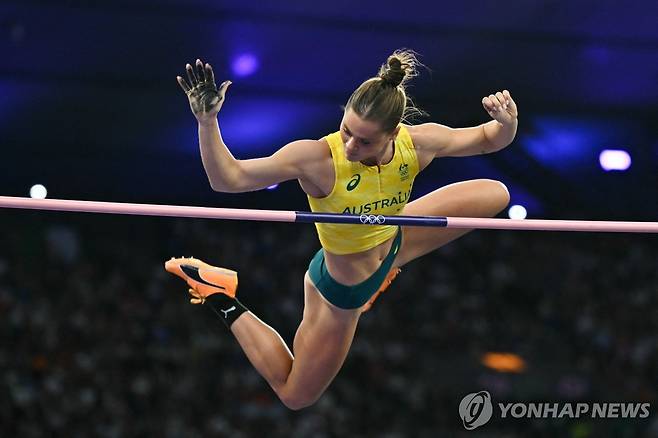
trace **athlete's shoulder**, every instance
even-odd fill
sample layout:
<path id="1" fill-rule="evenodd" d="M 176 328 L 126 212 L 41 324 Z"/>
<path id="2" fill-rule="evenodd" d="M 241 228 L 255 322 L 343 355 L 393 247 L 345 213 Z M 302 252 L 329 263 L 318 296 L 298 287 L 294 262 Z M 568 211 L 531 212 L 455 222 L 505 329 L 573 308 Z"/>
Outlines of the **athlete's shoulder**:
<path id="1" fill-rule="evenodd" d="M 412 125 L 400 124 L 400 131 L 398 135 L 405 139 L 409 141 L 413 144 L 414 140 L 414 136 L 418 136 L 418 125 Z"/>
<path id="2" fill-rule="evenodd" d="M 314 159 L 318 159 L 322 160 L 331 157 L 331 149 L 326 137 L 316 140 L 309 140 L 308 147 L 309 153 Z"/>
<path id="3" fill-rule="evenodd" d="M 329 147 L 326 141 L 322 139 L 317 140 L 311 139 L 305 139 L 303 140 L 297 140 L 288 144 L 283 148 L 288 148 L 292 158 L 300 169 L 304 178 L 311 180 L 315 179 L 316 174 L 325 174 L 326 170 L 332 168 L 331 162 L 332 160 Z"/>
<path id="4" fill-rule="evenodd" d="M 329 151 L 328 143 L 323 139 L 316 140 L 312 139 L 303 139 L 301 140 L 296 140 L 289 143 L 283 148 L 294 152 L 304 161 L 320 159 L 330 156 Z"/>

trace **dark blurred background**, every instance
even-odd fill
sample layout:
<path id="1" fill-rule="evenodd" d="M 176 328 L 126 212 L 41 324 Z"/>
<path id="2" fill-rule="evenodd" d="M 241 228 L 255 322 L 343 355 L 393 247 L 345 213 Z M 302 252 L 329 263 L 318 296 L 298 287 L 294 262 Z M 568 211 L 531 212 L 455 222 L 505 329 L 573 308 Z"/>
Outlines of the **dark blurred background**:
<path id="1" fill-rule="evenodd" d="M 364 318 L 346 366 L 319 405 L 297 413 L 287 412 L 209 312 L 186 305 L 183 287 L 161 271 L 161 260 L 173 255 L 196 255 L 240 271 L 242 300 L 290 341 L 301 316 L 302 275 L 318 244 L 311 226 L 258 224 L 0 211 L 0 371 L 0 436 L 540 436 L 658 436 L 654 411 L 648 420 L 494 420 L 480 431 L 465 432 L 456 409 L 464 394 L 487 388 L 495 400 L 656 401 L 658 241 L 653 235 L 476 232 L 409 266 L 382 301 Z M 199 158 L 195 120 L 174 77 L 198 57 L 213 64 L 218 81 L 233 80 L 219 118 L 225 140 L 238 159 L 267 155 L 295 138 L 318 138 L 337 129 L 347 97 L 398 47 L 416 49 L 426 67 L 408 92 L 433 121 L 459 128 L 488 121 L 481 97 L 508 88 L 520 107 L 519 132 L 514 143 L 502 152 L 486 156 L 437 160 L 416 181 L 413 198 L 454 181 L 482 177 L 500 179 L 530 218 L 658 220 L 658 3 L 646 1 L 408 2 L 249 2 L 197 0 L 69 1 L 0 1 L 0 195 L 28 196 L 34 184 L 44 185 L 50 198 L 308 210 L 304 195 L 294 181 L 248 195 L 212 193 Z M 501 373 L 483 365 L 482 356 L 496 350 L 522 356 L 527 368 L 517 373 Z M 394 313 L 395 303 L 409 305 L 409 314 Z"/>

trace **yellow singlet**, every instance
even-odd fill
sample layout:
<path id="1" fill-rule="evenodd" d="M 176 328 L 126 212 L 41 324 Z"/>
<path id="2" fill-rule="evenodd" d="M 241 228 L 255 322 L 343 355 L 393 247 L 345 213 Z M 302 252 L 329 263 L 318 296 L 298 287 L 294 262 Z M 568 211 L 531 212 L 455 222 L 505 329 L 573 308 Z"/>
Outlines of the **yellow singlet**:
<path id="1" fill-rule="evenodd" d="M 419 171 L 418 161 L 413 143 L 406 127 L 401 126 L 394 145 L 394 155 L 390 163 L 378 166 L 367 166 L 359 162 L 351 162 L 346 159 L 340 132 L 333 133 L 325 137 L 330 147 L 336 176 L 332 192 L 324 198 L 308 197 L 309 204 L 313 212 L 323 212 L 377 215 L 395 215 L 400 213 L 408 201 L 414 180 Z M 388 225 L 364 225 L 315 223 L 321 244 L 324 249 L 335 254 L 347 254 L 365 251 L 372 248 L 393 237 L 396 233 L 397 227 Z"/>

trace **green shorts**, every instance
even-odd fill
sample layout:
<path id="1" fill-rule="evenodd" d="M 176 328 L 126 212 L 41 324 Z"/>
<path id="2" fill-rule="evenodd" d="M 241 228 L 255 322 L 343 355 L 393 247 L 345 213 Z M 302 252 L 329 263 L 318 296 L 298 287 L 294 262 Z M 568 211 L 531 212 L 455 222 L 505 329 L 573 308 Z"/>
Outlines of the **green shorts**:
<path id="1" fill-rule="evenodd" d="M 363 306 L 380 287 L 388 274 L 394 261 L 401 244 L 402 238 L 402 230 L 399 228 L 389 252 L 378 269 L 369 278 L 358 284 L 351 286 L 347 286 L 339 283 L 331 277 L 326 267 L 323 248 L 319 250 L 310 262 L 308 271 L 311 279 L 318 290 L 328 302 L 340 308 L 347 309 L 355 309 Z"/>

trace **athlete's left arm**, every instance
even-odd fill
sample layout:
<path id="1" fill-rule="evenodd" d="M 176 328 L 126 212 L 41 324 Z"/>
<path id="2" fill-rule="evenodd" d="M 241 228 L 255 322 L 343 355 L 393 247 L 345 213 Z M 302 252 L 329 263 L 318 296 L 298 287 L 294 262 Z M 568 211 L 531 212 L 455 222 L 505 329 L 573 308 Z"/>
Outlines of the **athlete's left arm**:
<path id="1" fill-rule="evenodd" d="M 509 145 L 515 137 L 518 123 L 518 112 L 517 107 L 509 92 L 505 90 L 482 98 L 482 105 L 493 119 L 489 122 L 475 127 L 463 128 L 452 128 L 435 123 L 427 123 L 409 127 L 410 134 L 417 150 L 426 154 L 432 158 L 448 156 L 453 157 L 459 157 L 490 153 L 498 151 Z"/>

